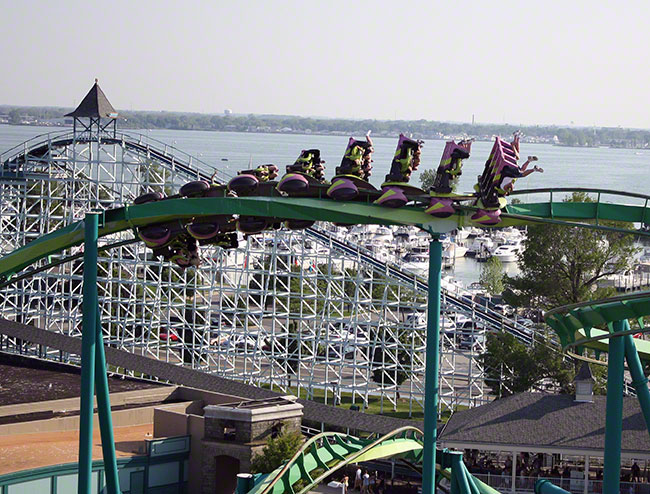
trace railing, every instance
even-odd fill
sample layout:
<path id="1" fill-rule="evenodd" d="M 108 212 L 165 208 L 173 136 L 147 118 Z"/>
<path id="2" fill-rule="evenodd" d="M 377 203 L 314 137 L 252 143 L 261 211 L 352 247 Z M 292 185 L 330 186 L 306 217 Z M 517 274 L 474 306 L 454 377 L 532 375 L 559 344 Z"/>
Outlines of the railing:
<path id="1" fill-rule="evenodd" d="M 29 153 L 30 151 L 49 144 L 55 147 L 68 145 L 68 140 L 74 137 L 80 142 L 86 142 L 94 140 L 97 136 L 103 140 L 121 141 L 125 144 L 140 150 L 150 150 L 155 156 L 167 158 L 176 162 L 189 173 L 209 180 L 210 174 L 206 171 L 214 167 L 179 149 L 149 136 L 137 133 L 116 132 L 113 136 L 112 132 L 91 133 L 83 131 L 77 132 L 75 137 L 74 131 L 64 130 L 37 135 L 7 150 L 0 153 L 0 164 L 6 163 Z M 229 178 L 228 174 L 219 171 L 220 179 Z"/>
<path id="2" fill-rule="evenodd" d="M 54 139 L 60 139 L 68 135 L 72 136 L 72 131 L 68 130 L 63 130 L 61 131 L 56 131 L 35 136 L 7 150 L 0 153 L 0 164 L 12 159 L 32 149 L 48 142 Z"/>
<path id="3" fill-rule="evenodd" d="M 597 194 L 599 200 L 601 195 L 609 195 L 636 198 L 650 201 L 650 196 L 643 194 L 631 192 L 618 191 L 609 189 L 583 188 L 560 187 L 558 188 L 548 188 L 526 189 L 517 190 L 510 193 L 511 196 L 537 194 L 550 194 L 550 198 L 552 202 L 554 192 L 555 193 L 572 193 L 577 192 L 589 194 Z"/>
<path id="4" fill-rule="evenodd" d="M 584 494 L 584 478 L 560 478 L 529 476 L 517 476 L 515 479 L 515 494 L 534 493 L 534 486 L 538 479 L 543 478 L 550 480 L 553 484 L 573 494 Z M 503 494 L 513 493 L 511 472 L 505 472 L 502 474 L 481 474 L 473 473 L 474 476 Z M 620 482 L 620 494 L 650 494 L 650 484 L 638 482 Z M 603 494 L 603 480 L 588 479 L 587 494 Z"/>

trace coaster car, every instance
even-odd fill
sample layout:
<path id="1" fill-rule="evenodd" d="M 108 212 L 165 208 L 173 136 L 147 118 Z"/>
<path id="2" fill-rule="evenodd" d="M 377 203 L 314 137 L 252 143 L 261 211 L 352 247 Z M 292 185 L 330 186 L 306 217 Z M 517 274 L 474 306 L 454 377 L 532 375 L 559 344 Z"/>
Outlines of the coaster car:
<path id="1" fill-rule="evenodd" d="M 307 191 L 311 185 L 319 185 L 325 182 L 323 161 L 320 156 L 320 150 L 316 149 L 311 149 L 307 150 L 303 150 L 293 165 L 288 165 L 286 168 L 287 173 L 280 181 L 276 187 L 278 191 L 291 195 Z"/>
<path id="2" fill-rule="evenodd" d="M 408 185 L 412 172 L 417 169 L 420 163 L 421 148 L 424 142 L 420 140 L 414 140 L 400 134 L 396 151 L 391 166 L 390 173 L 385 177 L 385 181 L 382 185 L 382 194 L 374 203 L 387 207 L 396 208 L 404 206 L 410 200 L 408 195 L 421 195 L 425 193 L 419 188 Z"/>
<path id="3" fill-rule="evenodd" d="M 198 240 L 206 240 L 216 236 L 219 232 L 223 232 L 224 227 L 231 219 L 231 217 L 226 215 L 216 215 L 214 216 L 204 217 L 199 219 L 193 220 L 192 223 L 187 225 L 187 231 L 192 237 Z"/>
<path id="4" fill-rule="evenodd" d="M 458 179 L 462 173 L 462 168 L 463 160 L 468 158 L 470 155 L 472 140 L 464 140 L 456 144 L 453 140 L 446 143 L 443 153 L 430 194 L 431 197 L 429 206 L 424 212 L 438 218 L 447 218 L 455 213 L 454 202 L 458 202 L 462 200 L 471 199 L 472 196 L 455 194 L 455 190 L 457 185 Z"/>
<path id="5" fill-rule="evenodd" d="M 499 189 L 500 184 L 503 179 L 503 172 L 506 167 L 513 167 L 518 170 L 517 164 L 518 152 L 518 135 L 515 135 L 515 140 L 511 144 L 496 136 L 492 150 L 484 168 L 484 172 L 478 177 L 478 181 L 474 188 L 477 192 L 478 198 L 475 205 L 480 209 L 470 218 L 475 222 L 485 225 L 493 225 L 498 224 L 500 220 L 501 208 L 505 207 L 506 201 Z"/>
<path id="6" fill-rule="evenodd" d="M 371 174 L 372 166 L 372 154 L 374 149 L 370 138 L 368 134 L 365 141 L 361 141 L 351 137 L 350 139 L 340 166 L 335 169 L 336 175 L 333 177 L 331 186 L 327 189 L 327 195 L 334 200 L 346 201 L 355 199 L 359 194 L 359 189 L 374 191 L 378 190 L 367 181 Z"/>
<path id="7" fill-rule="evenodd" d="M 260 183 L 264 183 L 272 181 L 278 176 L 279 169 L 273 164 L 260 165 L 255 169 L 242 171 L 236 176 L 231 179 L 228 184 L 228 190 L 233 192 L 240 196 L 245 196 L 253 194 L 257 191 Z"/>

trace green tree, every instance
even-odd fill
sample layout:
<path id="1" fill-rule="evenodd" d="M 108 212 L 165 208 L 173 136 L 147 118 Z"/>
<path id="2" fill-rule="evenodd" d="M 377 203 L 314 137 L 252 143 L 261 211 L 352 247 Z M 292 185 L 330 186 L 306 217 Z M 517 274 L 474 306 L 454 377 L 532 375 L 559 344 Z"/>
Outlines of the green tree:
<path id="1" fill-rule="evenodd" d="M 518 265 L 521 274 L 516 277 L 505 277 L 504 299 L 513 306 L 534 305 L 545 309 L 607 296 L 613 292 L 611 288 L 597 288 L 598 281 L 609 275 L 621 273 L 629 269 L 636 250 L 633 236 L 625 234 L 610 232 L 604 233 L 594 230 L 578 227 L 569 227 L 558 225 L 540 225 L 529 228 L 524 252 L 519 256 Z M 576 193 L 566 202 L 592 202 L 584 194 Z"/>
<path id="2" fill-rule="evenodd" d="M 428 169 L 430 170 L 425 170 L 421 172 L 420 177 L 421 189 L 426 190 L 430 189 L 434 184 L 435 179 L 437 170 L 435 169 Z"/>
<path id="3" fill-rule="evenodd" d="M 269 473 L 276 469 L 284 462 L 292 457 L 300 447 L 303 441 L 302 435 L 297 432 L 282 434 L 275 438 L 269 438 L 266 443 L 261 454 L 252 458 L 251 469 L 252 473 Z"/>
<path id="4" fill-rule="evenodd" d="M 480 274 L 479 282 L 490 295 L 497 295 L 502 293 L 504 289 L 504 285 L 503 281 L 504 275 L 502 263 L 497 257 L 494 256 L 489 258 L 487 262 L 483 264 Z"/>
<path id="5" fill-rule="evenodd" d="M 550 341 L 539 343 L 534 346 L 527 346 L 508 333 L 497 333 L 488 335 L 486 350 L 480 357 L 486 370 L 487 377 L 486 381 L 493 394 L 499 398 L 522 392 L 545 387 L 557 390 L 563 394 L 571 394 L 575 392 L 573 381 L 581 364 L 579 360 L 572 361 L 564 357 L 559 348 L 554 346 Z M 593 390 L 596 395 L 606 395 L 607 375 L 607 366 L 592 365 L 591 370 L 595 381 Z"/>
<path id="6" fill-rule="evenodd" d="M 538 344 L 528 347 L 518 340 L 511 333 L 496 333 L 488 335 L 485 353 L 480 356 L 486 371 L 487 377 L 486 381 L 492 392 L 498 398 L 529 390 L 535 385 L 540 386 L 544 384 L 559 388 L 563 392 L 570 392 L 575 371 L 572 364 L 564 359 L 560 351 L 549 344 Z"/>
<path id="7" fill-rule="evenodd" d="M 9 123 L 12 124 L 19 124 L 21 121 L 21 112 L 17 109 L 13 109 L 8 113 L 9 117 Z"/>

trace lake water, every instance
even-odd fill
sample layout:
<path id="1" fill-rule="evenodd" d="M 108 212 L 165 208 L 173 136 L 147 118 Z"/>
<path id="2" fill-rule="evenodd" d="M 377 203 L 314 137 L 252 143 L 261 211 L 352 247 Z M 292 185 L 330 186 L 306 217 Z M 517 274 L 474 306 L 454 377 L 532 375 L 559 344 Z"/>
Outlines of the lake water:
<path id="1" fill-rule="evenodd" d="M 275 163 L 283 172 L 284 166 L 293 162 L 303 148 L 318 148 L 326 162 L 326 176 L 331 177 L 346 148 L 348 137 L 340 136 L 239 133 L 153 129 L 125 131 L 144 134 L 173 146 L 202 160 L 210 172 L 216 168 L 232 175 L 251 164 Z M 539 157 L 538 165 L 545 169 L 545 174 L 535 173 L 517 183 L 517 188 L 568 187 L 602 188 L 646 194 L 650 193 L 650 150 L 640 150 L 601 148 L 573 148 L 539 144 L 521 143 L 522 159 L 531 154 Z M 465 163 L 458 191 L 471 191 L 477 176 L 481 173 L 491 147 L 492 142 L 475 142 L 472 147 L 472 156 Z M 374 167 L 371 182 L 379 187 L 388 171 L 397 142 L 396 138 L 374 137 Z M 37 135 L 62 129 L 49 127 L 0 125 L 0 153 Z M 424 170 L 437 168 L 444 145 L 444 140 L 425 141 L 420 168 L 414 173 L 411 182 L 419 185 L 419 173 Z M 463 259 L 457 264 L 456 273 L 459 280 L 469 282 L 477 279 L 481 267 L 471 259 Z M 511 274 L 514 270 L 514 265 L 510 264 L 507 269 Z"/>
<path id="2" fill-rule="evenodd" d="M 231 174 L 251 164 L 274 163 L 283 171 L 283 166 L 292 163 L 303 148 L 319 148 L 326 163 L 326 175 L 330 177 L 339 163 L 347 144 L 348 138 L 340 136 L 238 133 L 199 131 L 155 130 L 125 131 L 148 135 L 197 157 L 208 164 L 208 168 L 218 168 Z M 650 185 L 650 150 L 613 149 L 609 148 L 573 148 L 539 144 L 522 143 L 521 148 L 522 159 L 531 154 L 539 157 L 538 165 L 545 169 L 545 174 L 535 173 L 517 183 L 517 188 L 562 187 L 581 187 L 604 188 L 630 192 L 647 193 Z M 465 163 L 458 191 L 470 191 L 482 169 L 492 146 L 492 142 L 475 142 L 472 147 L 472 155 Z M 373 139 L 375 150 L 372 183 L 379 186 L 388 170 L 398 139 L 377 137 Z M 36 135 L 59 129 L 48 127 L 0 125 L 0 152 L 20 143 Z M 414 173 L 411 183 L 419 184 L 419 173 L 423 170 L 437 168 L 444 145 L 444 140 L 425 141 L 420 169 Z"/>

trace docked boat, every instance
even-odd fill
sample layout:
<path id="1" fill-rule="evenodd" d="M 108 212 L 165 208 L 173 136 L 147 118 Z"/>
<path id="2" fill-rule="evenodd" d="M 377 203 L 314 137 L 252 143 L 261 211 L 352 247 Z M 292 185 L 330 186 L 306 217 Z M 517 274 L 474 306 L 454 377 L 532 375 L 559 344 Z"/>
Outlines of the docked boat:
<path id="1" fill-rule="evenodd" d="M 498 258 L 502 262 L 513 262 L 517 261 L 517 257 L 521 250 L 521 245 L 518 243 L 514 243 L 510 244 L 506 244 L 498 246 L 495 250 L 492 251 L 492 256 Z"/>
<path id="2" fill-rule="evenodd" d="M 472 243 L 470 244 L 466 253 L 466 256 L 471 257 L 475 257 L 482 253 L 486 252 L 490 252 L 494 249 L 495 245 L 494 241 L 490 237 L 486 235 L 482 235 L 474 238 Z"/>
<path id="3" fill-rule="evenodd" d="M 429 264 L 429 260 L 428 256 L 421 254 L 416 254 L 412 253 L 405 256 L 403 265 L 402 266 L 405 270 L 410 271 L 416 274 L 425 276 L 428 275 Z"/>
<path id="4" fill-rule="evenodd" d="M 467 254 L 468 248 L 461 244 L 454 242 L 445 242 L 443 249 L 443 259 L 453 259 L 463 257 Z"/>

